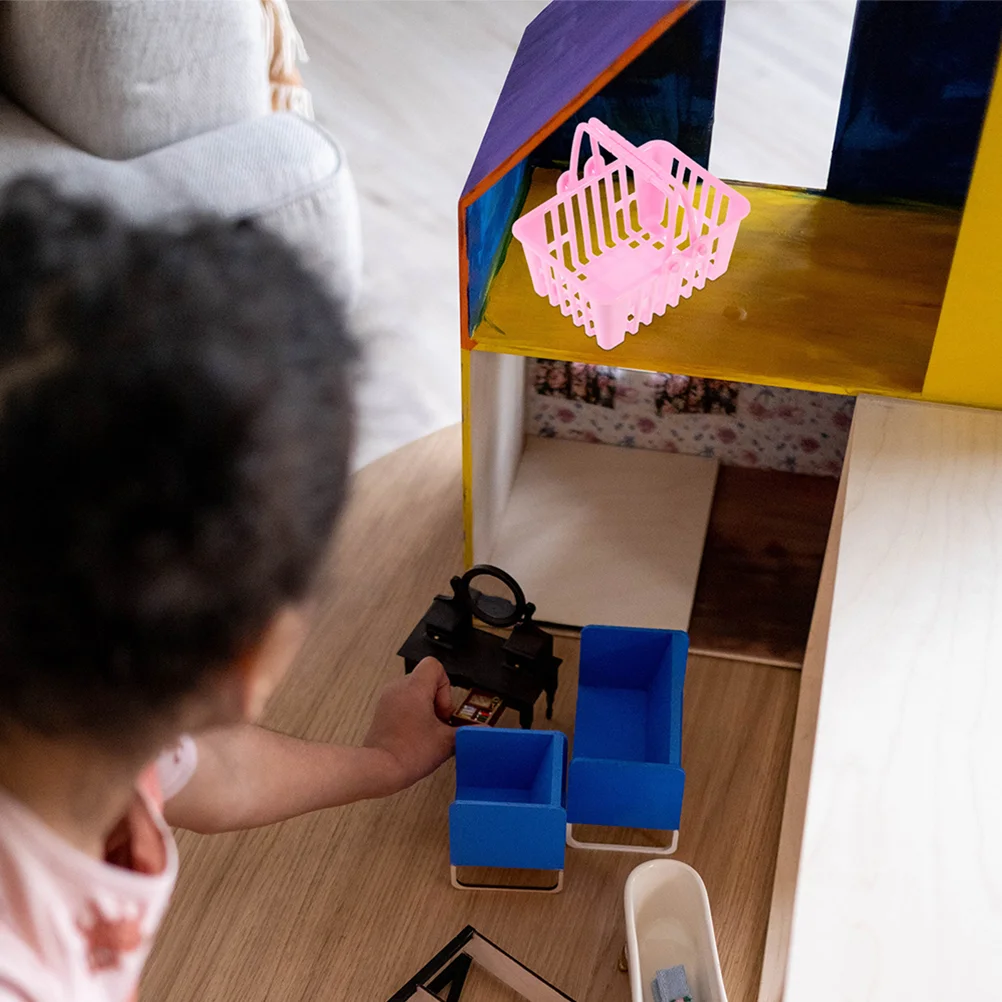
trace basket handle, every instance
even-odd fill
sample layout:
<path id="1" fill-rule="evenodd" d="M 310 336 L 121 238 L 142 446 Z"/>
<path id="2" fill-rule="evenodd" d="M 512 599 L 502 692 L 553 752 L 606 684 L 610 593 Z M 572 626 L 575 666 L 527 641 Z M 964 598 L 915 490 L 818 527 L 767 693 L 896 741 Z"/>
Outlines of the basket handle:
<path id="1" fill-rule="evenodd" d="M 570 157 L 569 171 L 560 178 L 561 187 L 566 187 L 577 182 L 581 171 L 580 159 L 582 138 L 587 133 L 590 143 L 592 157 L 600 155 L 603 146 L 618 159 L 633 158 L 641 168 L 639 172 L 646 180 L 662 190 L 666 195 L 677 194 L 685 209 L 690 235 L 690 246 L 696 247 L 697 233 L 695 215 L 690 194 L 683 183 L 674 178 L 666 178 L 665 173 L 659 166 L 649 161 L 620 135 L 593 116 L 586 122 L 579 123 L 575 130 Z"/>
<path id="2" fill-rule="evenodd" d="M 582 122 L 577 126 L 573 137 L 568 176 L 568 182 L 572 183 L 577 181 L 579 176 L 580 153 L 581 141 L 584 134 L 588 128 L 588 123 Z"/>

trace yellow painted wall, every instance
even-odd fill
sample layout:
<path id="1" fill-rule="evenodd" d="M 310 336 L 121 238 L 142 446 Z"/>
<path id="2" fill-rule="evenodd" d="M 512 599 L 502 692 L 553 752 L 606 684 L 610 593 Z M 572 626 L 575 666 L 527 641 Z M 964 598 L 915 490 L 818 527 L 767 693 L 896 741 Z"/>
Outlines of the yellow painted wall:
<path id="1" fill-rule="evenodd" d="M 989 105 L 945 296 L 923 388 L 923 397 L 935 400 L 1002 409 L 1002 67 L 1000 63 Z"/>

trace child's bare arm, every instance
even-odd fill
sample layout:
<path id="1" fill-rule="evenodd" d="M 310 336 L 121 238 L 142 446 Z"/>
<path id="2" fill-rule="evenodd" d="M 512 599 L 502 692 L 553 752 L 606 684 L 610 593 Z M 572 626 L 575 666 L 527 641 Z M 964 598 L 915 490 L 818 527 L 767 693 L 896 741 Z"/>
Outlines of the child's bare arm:
<path id="1" fill-rule="evenodd" d="M 247 724 L 207 731 L 196 738 L 199 765 L 188 784 L 166 803 L 165 816 L 170 824 L 206 833 L 256 827 L 324 808 L 338 806 L 399 791 L 434 771 L 453 752 L 454 730 L 445 723 L 452 709 L 449 681 L 439 662 L 427 658 L 409 675 L 388 686 L 379 700 L 373 722 L 362 748 L 306 741 Z"/>

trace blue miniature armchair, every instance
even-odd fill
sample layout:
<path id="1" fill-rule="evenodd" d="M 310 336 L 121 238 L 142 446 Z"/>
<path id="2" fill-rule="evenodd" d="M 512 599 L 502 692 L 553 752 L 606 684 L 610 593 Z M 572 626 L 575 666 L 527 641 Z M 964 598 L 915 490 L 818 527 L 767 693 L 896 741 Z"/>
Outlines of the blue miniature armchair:
<path id="1" fill-rule="evenodd" d="M 449 811 L 450 858 L 453 887 L 470 890 L 505 889 L 560 891 L 562 885 L 567 817 L 564 793 L 568 742 L 561 732 L 469 726 L 458 730 L 456 745 L 456 797 Z M 482 867 L 557 871 L 556 882 L 549 887 L 474 884 L 460 880 L 458 867 Z"/>
<path id="2" fill-rule="evenodd" d="M 688 639 L 685 632 L 587 625 L 581 635 L 580 669 L 573 751 L 569 767 L 567 797 L 567 844 L 573 847 L 641 852 L 650 855 L 670 855 L 677 847 L 685 775 L 681 765 L 682 710 Z M 662 848 L 579 842 L 573 838 L 573 824 L 665 830 L 674 833 L 670 844 Z"/>

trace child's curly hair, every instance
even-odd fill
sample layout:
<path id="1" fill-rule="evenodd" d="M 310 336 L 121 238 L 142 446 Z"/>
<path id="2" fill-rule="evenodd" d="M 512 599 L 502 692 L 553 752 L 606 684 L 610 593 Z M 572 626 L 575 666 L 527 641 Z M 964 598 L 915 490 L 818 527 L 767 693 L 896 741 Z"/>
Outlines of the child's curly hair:
<path id="1" fill-rule="evenodd" d="M 62 197 L 46 183 L 28 178 L 0 191 L 0 717 L 40 732 L 110 738 L 137 731 L 197 687 L 209 672 L 231 664 L 252 648 L 280 607 L 305 597 L 345 494 L 351 438 L 350 365 L 355 355 L 339 305 L 280 239 L 249 224 L 204 217 L 180 225 L 132 226 L 106 207 Z"/>

